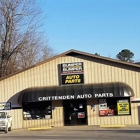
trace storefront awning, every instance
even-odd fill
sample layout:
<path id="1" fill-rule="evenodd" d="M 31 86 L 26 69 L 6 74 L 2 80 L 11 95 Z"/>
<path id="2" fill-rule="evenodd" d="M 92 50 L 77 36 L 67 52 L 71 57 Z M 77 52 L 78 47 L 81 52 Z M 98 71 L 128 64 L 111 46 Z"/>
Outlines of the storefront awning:
<path id="1" fill-rule="evenodd" d="M 124 83 L 117 82 L 115 83 L 109 83 L 91 84 L 87 84 L 73 85 L 61 86 L 43 87 L 35 87 L 26 89 L 20 92 L 18 99 L 18 101 L 19 103 L 32 102 L 47 101 L 56 100 L 63 100 L 74 99 L 78 99 L 97 98 L 103 98 L 122 97 L 129 97 L 134 96 L 134 93 L 131 87 L 128 85 Z"/>

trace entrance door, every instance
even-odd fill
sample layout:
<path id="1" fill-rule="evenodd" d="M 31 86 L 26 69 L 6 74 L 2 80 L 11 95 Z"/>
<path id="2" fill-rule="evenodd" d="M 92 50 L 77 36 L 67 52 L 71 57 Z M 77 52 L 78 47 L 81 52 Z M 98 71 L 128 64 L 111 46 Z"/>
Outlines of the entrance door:
<path id="1" fill-rule="evenodd" d="M 65 100 L 63 101 L 64 113 L 64 124 L 67 125 L 87 125 L 87 105 L 86 100 Z"/>

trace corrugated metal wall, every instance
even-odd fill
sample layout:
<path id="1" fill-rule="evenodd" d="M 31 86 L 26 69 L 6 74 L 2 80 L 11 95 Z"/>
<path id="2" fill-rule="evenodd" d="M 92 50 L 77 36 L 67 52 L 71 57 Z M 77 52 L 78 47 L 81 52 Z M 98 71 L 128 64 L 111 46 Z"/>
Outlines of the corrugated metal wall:
<path id="1" fill-rule="evenodd" d="M 18 109 L 16 110 L 11 110 L 12 122 L 12 129 L 16 129 L 24 127 L 23 126 L 23 120 L 22 109 Z"/>
<path id="2" fill-rule="evenodd" d="M 140 73 L 136 71 L 118 67 L 112 66 L 110 65 L 112 64 L 103 64 L 98 62 L 91 59 L 90 61 L 85 59 L 68 56 L 65 57 L 60 57 L 30 69 L 0 81 L 0 102 L 12 101 L 12 104 L 18 104 L 17 102 L 18 92 L 29 87 L 42 86 L 46 86 L 59 85 L 58 72 L 58 64 L 62 63 L 75 62 L 84 62 L 84 72 L 85 84 L 88 83 L 94 83 L 115 82 L 123 82 L 129 85 L 133 88 L 135 95 L 135 97 L 140 97 Z M 126 116 L 109 117 L 98 117 L 98 112 L 93 112 L 91 111 L 89 106 L 88 105 L 88 110 L 89 120 L 88 118 L 89 125 L 104 124 L 104 123 L 113 124 L 125 124 L 123 123 L 132 124 L 138 124 L 138 112 L 137 108 L 139 104 L 133 102 L 132 107 L 132 115 L 127 117 L 127 119 L 126 120 Z M 32 121 L 24 121 L 22 122 L 19 118 L 17 123 L 17 116 L 16 114 L 22 115 L 21 111 L 17 110 L 12 111 L 13 113 L 13 119 L 16 125 L 15 124 L 15 128 L 22 127 L 20 126 L 26 127 L 40 125 L 51 125 L 62 126 L 63 124 L 63 111 L 62 107 L 58 107 L 60 111 L 54 110 L 53 116 L 55 117 L 51 120 L 44 120 L 38 121 L 40 120 Z M 56 121 L 60 119 L 60 122 Z"/>

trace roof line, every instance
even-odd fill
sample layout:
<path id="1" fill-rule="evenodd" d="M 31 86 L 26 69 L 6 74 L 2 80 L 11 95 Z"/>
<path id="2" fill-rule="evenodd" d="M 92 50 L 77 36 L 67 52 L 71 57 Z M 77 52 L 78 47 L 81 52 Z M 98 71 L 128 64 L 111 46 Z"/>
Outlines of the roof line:
<path id="1" fill-rule="evenodd" d="M 102 56 L 98 56 L 93 54 L 81 51 L 73 49 L 67 51 L 52 57 L 45 60 L 29 67 L 22 70 L 20 70 L 14 73 L 4 77 L 0 78 L 0 81 L 15 75 L 30 69 L 45 63 L 50 61 L 59 57 L 65 56 L 71 53 L 76 53 L 81 55 L 85 55 L 90 57 L 99 59 L 108 61 L 121 64 L 126 65 L 128 65 L 134 67 L 140 68 L 140 65 L 128 62 L 120 61 L 122 60 L 117 60 L 115 59 Z"/>

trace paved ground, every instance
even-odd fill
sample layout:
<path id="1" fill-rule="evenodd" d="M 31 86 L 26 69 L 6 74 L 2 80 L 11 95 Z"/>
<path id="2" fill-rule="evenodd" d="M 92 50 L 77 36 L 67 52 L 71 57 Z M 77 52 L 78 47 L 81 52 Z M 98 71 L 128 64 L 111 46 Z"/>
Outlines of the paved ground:
<path id="1" fill-rule="evenodd" d="M 0 132 L 0 140 L 2 139 L 3 140 L 140 140 L 140 127 L 119 128 L 103 128 L 95 127 L 81 126 L 79 127 L 68 127 L 58 128 L 54 128 L 50 130 L 42 131 L 37 131 L 19 130 L 13 130 L 13 131 L 6 134 L 4 132 Z"/>

